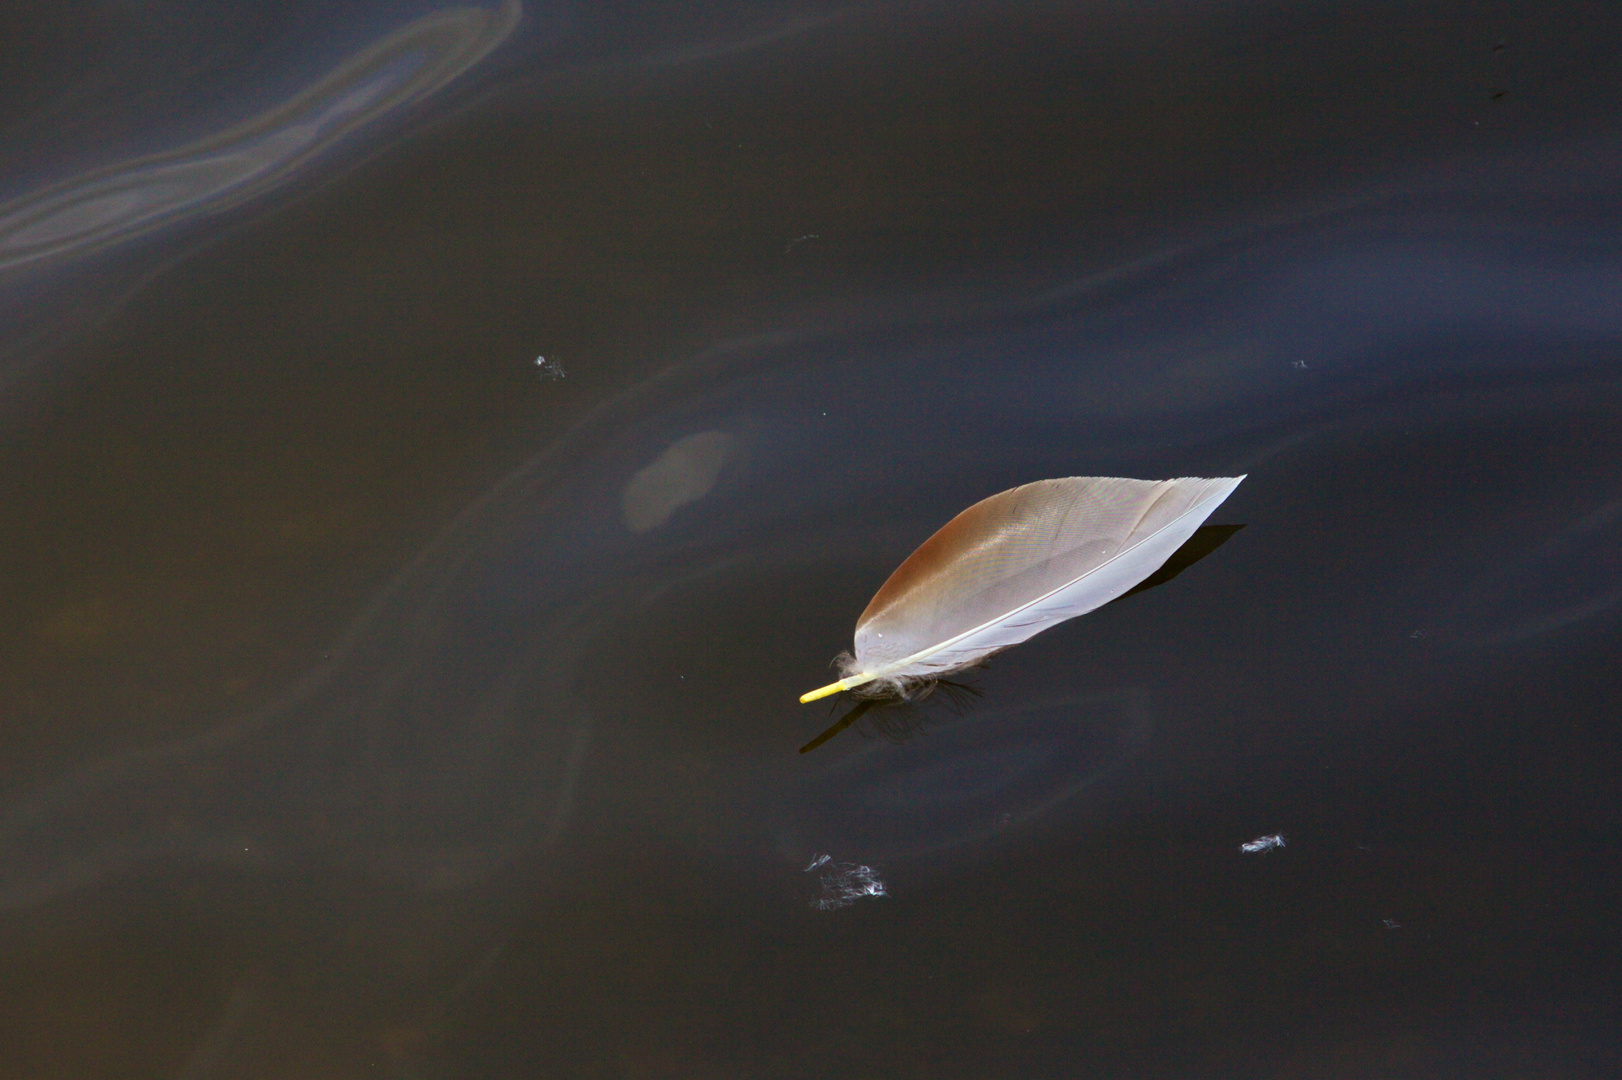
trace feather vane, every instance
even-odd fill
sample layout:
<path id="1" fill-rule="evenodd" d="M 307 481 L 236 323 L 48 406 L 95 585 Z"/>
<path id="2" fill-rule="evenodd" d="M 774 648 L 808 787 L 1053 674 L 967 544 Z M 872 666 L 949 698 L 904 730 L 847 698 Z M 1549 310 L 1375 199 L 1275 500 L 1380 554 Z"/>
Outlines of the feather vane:
<path id="1" fill-rule="evenodd" d="M 854 653 L 841 658 L 842 680 L 802 696 L 803 702 L 872 683 L 891 691 L 969 667 L 1056 624 L 1091 611 L 1126 593 L 1162 566 L 1246 477 L 1189 478 L 1156 481 L 1098 477 L 1073 477 L 1040 481 L 998 493 L 966 509 L 922 544 L 886 581 L 857 621 Z"/>

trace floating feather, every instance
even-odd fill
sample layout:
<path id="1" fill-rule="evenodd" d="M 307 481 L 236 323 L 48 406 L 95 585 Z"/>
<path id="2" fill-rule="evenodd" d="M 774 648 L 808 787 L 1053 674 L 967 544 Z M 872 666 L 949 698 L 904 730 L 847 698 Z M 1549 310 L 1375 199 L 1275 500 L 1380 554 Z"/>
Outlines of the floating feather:
<path id="1" fill-rule="evenodd" d="M 910 686 L 969 667 L 1056 624 L 1094 610 L 1127 592 L 1162 567 L 1245 477 L 1151 481 L 1118 478 L 1076 477 L 1040 481 L 998 493 L 966 509 L 927 540 L 888 578 L 856 623 L 854 653 L 839 658 L 843 679 L 801 696 L 802 703 L 866 685 L 880 693 L 906 693 Z"/>

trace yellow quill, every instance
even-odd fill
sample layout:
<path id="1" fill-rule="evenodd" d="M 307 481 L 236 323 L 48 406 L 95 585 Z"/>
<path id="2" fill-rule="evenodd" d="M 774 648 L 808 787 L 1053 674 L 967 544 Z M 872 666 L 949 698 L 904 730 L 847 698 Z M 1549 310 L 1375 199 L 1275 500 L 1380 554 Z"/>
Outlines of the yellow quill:
<path id="1" fill-rule="evenodd" d="M 904 694 L 908 686 L 969 667 L 1056 624 L 1091 611 L 1123 595 L 1161 567 L 1246 477 L 1188 478 L 1159 481 L 1079 476 L 1041 481 L 998 493 L 964 510 L 928 539 L 892 573 L 856 622 L 854 653 L 839 658 L 843 679 L 800 696 L 803 703 L 866 685 Z"/>

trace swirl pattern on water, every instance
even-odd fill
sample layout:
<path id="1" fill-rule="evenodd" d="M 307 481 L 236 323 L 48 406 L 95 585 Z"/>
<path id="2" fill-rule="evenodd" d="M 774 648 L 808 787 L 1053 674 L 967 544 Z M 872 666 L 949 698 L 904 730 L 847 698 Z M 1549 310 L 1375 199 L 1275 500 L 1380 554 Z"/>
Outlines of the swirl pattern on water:
<path id="1" fill-rule="evenodd" d="M 327 74 L 282 103 L 232 127 L 182 147 L 92 171 L 0 205 L 0 272 L 87 252 L 130 239 L 192 215 L 222 210 L 271 189 L 332 144 L 385 114 L 430 95 L 479 62 L 512 33 L 522 15 L 519 0 L 501 0 L 495 7 L 452 7 L 415 20 L 351 56 Z"/>
<path id="2" fill-rule="evenodd" d="M 992 804 L 1029 781 L 1037 793 L 1006 812 L 1036 817 L 1077 778 L 1033 750 L 1010 706 L 1021 701 L 1111 702 L 1123 736 L 1145 729 L 1135 698 L 1098 698 L 1115 687 L 1153 685 L 1160 729 L 1183 714 L 1177 688 L 1128 671 L 1184 632 L 1209 637 L 1231 619 L 1302 649 L 1359 625 L 1401 624 L 1389 643 L 1362 644 L 1381 658 L 1406 646 L 1415 604 L 1441 606 L 1420 584 L 1392 591 L 1392 570 L 1459 561 L 1460 523 L 1492 515 L 1561 467 L 1560 450 L 1528 445 L 1529 471 L 1467 489 L 1394 464 L 1416 424 L 1443 439 L 1460 423 L 1492 425 L 1550 387 L 1610 377 L 1590 351 L 1622 337 L 1622 302 L 1614 260 L 1555 258 L 1561 237 L 1540 239 L 1563 273 L 1535 269 L 1532 251 L 1501 251 L 1463 229 L 1444 244 L 1369 244 L 1349 262 L 1343 219 L 1191 253 L 1104 288 L 1040 304 L 991 307 L 952 319 L 758 339 L 713 348 L 609 400 L 471 507 L 355 623 L 326 666 L 262 711 L 199 739 L 99 764 L 13 798 L 0 819 L 1 906 L 20 906 L 169 855 L 244 869 L 337 864 L 427 888 L 469 887 L 585 820 L 621 839 L 644 828 L 785 865 L 782 836 L 853 843 L 841 858 L 972 846 Z M 1259 479 L 1230 509 L 1240 521 L 1264 498 L 1275 516 L 1177 584 L 1011 653 L 981 725 L 942 738 L 906 777 L 839 764 L 860 742 L 801 759 L 793 751 L 830 721 L 794 703 L 848 636 L 852 618 L 894 563 L 961 506 L 988 492 L 1063 470 L 1145 476 L 1249 471 Z M 1615 512 L 1592 494 L 1617 488 L 1610 457 L 1589 457 L 1587 481 L 1551 496 L 1519 529 L 1557 540 L 1533 553 L 1536 576 L 1615 538 Z M 1536 628 L 1610 610 L 1616 587 L 1611 563 L 1520 600 L 1493 625 Z M 851 820 L 766 819 L 829 790 L 848 808 L 902 792 L 936 804 L 933 819 L 860 837 Z M 1421 283 L 1465 279 L 1514 283 L 1515 304 L 1449 303 Z M 1239 612 L 1220 609 L 1224 567 L 1245 565 L 1249 592 Z M 1326 513 L 1364 514 L 1361 534 L 1329 542 L 1315 531 Z M 1438 405 L 1425 387 L 1470 371 L 1479 389 Z M 648 529 L 627 528 L 626 491 L 650 495 Z M 1177 676 L 1200 686 L 1233 676 L 1215 660 Z M 1434 535 L 1405 520 L 1439 505 L 1450 518 Z M 1489 545 L 1463 567 L 1484 582 L 1497 574 Z M 1145 640 L 1115 631 L 1151 610 L 1160 612 Z M 1215 623 L 1178 615 L 1188 603 L 1219 605 Z M 615 728 L 611 764 L 594 764 L 603 726 Z M 1359 685 L 1368 694 L 1398 668 L 1382 662 Z M 1422 460 L 1448 477 L 1464 467 L 1434 452 Z M 1377 228 L 1401 235 L 1402 218 L 1385 213 Z M 1555 396 L 1548 409 L 1600 408 Z M 914 750 L 864 752 L 895 764 Z M 1338 574 L 1323 574 L 1323 551 L 1334 550 Z M 1352 453 L 1397 455 L 1358 465 Z"/>

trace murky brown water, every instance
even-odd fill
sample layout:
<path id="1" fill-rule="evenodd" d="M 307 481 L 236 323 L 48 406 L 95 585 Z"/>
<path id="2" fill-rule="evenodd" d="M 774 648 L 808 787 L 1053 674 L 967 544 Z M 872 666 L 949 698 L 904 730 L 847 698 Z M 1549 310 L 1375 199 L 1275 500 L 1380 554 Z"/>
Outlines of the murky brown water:
<path id="1" fill-rule="evenodd" d="M 482 6 L 20 9 L 0 17 L 0 604 L 0 1075 L 23 1077 L 1609 1076 L 1617 1067 L 1620 768 L 1614 665 L 1622 607 L 1622 281 L 1616 140 L 1622 26 L 1606 4 L 1283 7 L 1244 5 Z M 1251 475 L 1214 521 L 1245 526 L 1172 581 L 1038 638 L 909 713 L 875 712 L 809 755 L 796 752 L 849 706 L 801 706 L 884 575 L 943 520 L 988 493 L 1042 476 Z M 1277 832 L 1286 846 L 1247 856 L 1240 843 Z"/>

